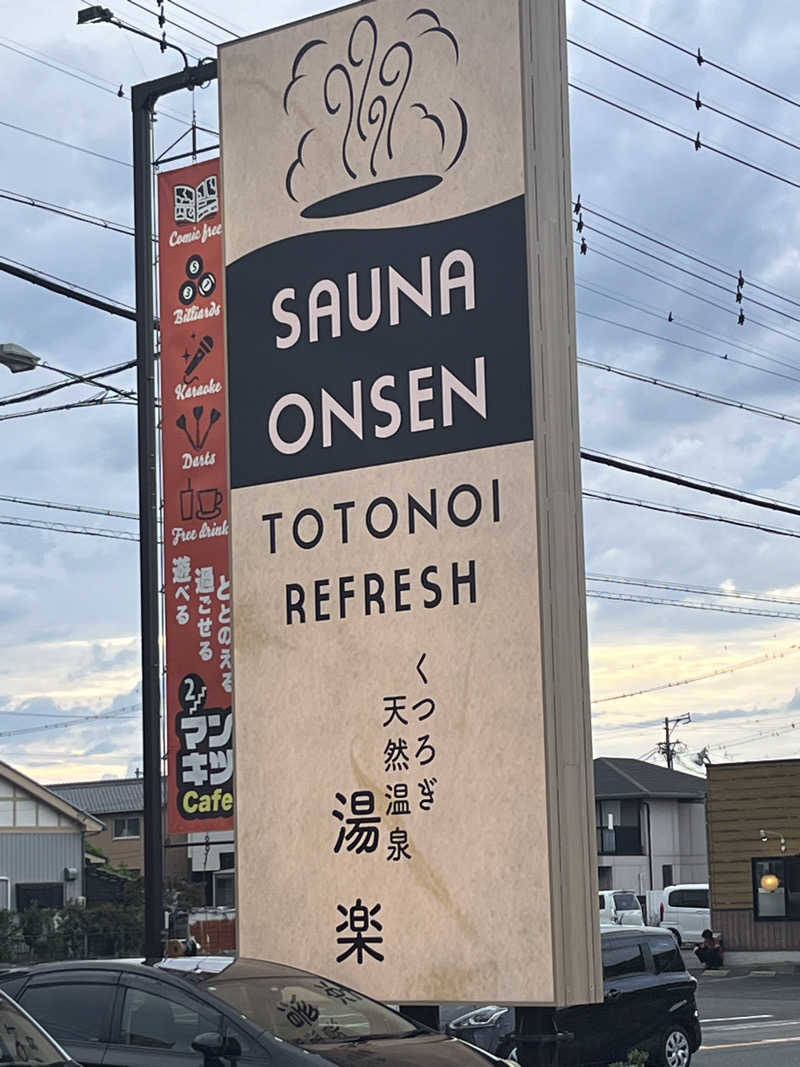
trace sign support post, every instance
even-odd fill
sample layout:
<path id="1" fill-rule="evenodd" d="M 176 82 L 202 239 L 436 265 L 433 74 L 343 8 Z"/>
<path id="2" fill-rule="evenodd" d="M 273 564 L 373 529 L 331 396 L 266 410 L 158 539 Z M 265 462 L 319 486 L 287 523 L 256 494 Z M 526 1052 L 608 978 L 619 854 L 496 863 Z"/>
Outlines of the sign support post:
<path id="1" fill-rule="evenodd" d="M 158 541 L 158 498 L 156 456 L 155 375 L 153 267 L 153 220 L 151 191 L 153 110 L 158 99 L 168 93 L 197 86 L 216 77 L 217 63 L 213 60 L 132 87 L 135 259 L 137 362 L 137 420 L 138 446 L 142 700 L 144 828 L 145 954 L 148 959 L 162 956 L 163 898 L 163 849 L 161 768 Z"/>

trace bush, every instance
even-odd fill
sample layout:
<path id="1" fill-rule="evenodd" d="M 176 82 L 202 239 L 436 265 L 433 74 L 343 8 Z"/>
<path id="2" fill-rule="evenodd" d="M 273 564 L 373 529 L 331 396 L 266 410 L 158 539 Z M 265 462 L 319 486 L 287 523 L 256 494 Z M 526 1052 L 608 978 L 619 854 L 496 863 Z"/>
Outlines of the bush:
<path id="1" fill-rule="evenodd" d="M 643 1067 L 647 1064 L 648 1058 L 648 1053 L 641 1050 L 632 1050 L 629 1053 L 626 1061 L 618 1061 L 609 1067 Z"/>

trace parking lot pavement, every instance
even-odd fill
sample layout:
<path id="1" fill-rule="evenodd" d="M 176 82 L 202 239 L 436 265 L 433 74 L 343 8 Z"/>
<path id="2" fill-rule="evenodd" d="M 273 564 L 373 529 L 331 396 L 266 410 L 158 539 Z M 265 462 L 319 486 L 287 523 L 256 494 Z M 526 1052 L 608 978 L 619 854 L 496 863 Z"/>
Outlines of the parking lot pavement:
<path id="1" fill-rule="evenodd" d="M 800 975 L 779 975 L 759 977 L 747 973 L 718 977 L 700 975 L 697 997 L 703 1032 L 703 1046 L 692 1062 L 699 1067 L 796 1067 L 800 1060 Z"/>

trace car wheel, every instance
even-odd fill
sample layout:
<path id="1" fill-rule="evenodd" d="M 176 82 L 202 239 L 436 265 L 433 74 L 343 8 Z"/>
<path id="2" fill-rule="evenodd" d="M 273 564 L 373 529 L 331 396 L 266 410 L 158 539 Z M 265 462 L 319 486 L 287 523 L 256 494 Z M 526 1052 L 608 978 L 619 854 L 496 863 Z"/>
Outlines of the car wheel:
<path id="1" fill-rule="evenodd" d="M 692 1054 L 688 1034 L 681 1026 L 671 1026 L 665 1033 L 660 1046 L 656 1061 L 661 1067 L 689 1067 Z"/>
<path id="2" fill-rule="evenodd" d="M 682 939 L 679 931 L 672 928 L 670 928 L 670 931 L 674 936 L 680 949 L 682 946 Z"/>

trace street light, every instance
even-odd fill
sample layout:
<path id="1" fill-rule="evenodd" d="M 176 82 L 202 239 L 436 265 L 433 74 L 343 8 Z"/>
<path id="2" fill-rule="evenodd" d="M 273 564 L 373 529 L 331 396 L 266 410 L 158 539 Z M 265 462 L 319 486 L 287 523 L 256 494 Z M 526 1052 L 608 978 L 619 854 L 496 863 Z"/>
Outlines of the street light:
<path id="1" fill-rule="evenodd" d="M 13 373 L 19 373 L 35 369 L 42 362 L 39 358 L 23 347 L 14 343 L 2 343 L 0 347 L 0 364 L 4 365 Z"/>
<path id="2" fill-rule="evenodd" d="M 32 370 L 38 367 L 48 370 L 63 376 L 73 382 L 102 388 L 127 400 L 136 400 L 135 394 L 129 390 L 122 390 L 106 382 L 97 380 L 100 375 L 89 377 L 51 365 L 29 351 L 22 346 L 15 343 L 8 342 L 0 344 L 0 365 L 4 365 L 13 373 L 17 373 Z"/>

